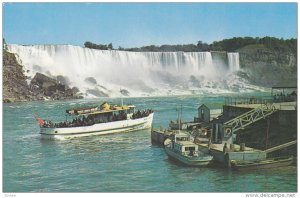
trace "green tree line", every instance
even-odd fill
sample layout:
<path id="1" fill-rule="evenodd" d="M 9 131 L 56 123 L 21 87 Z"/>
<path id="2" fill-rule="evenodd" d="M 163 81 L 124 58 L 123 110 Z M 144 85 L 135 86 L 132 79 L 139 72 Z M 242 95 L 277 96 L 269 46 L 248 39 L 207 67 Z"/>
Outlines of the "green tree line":
<path id="1" fill-rule="evenodd" d="M 108 50 L 113 49 L 113 47 L 112 43 L 108 44 L 109 45 L 103 44 L 96 44 L 88 41 L 84 43 L 84 45 L 86 48 L 95 49 L 104 50 Z"/>
<path id="2" fill-rule="evenodd" d="M 191 52 L 214 51 L 226 51 L 233 52 L 239 49 L 248 45 L 254 45 L 261 44 L 270 49 L 278 51 L 290 51 L 296 54 L 297 52 L 297 39 L 294 38 L 290 39 L 281 39 L 273 37 L 265 37 L 261 38 L 257 37 L 256 38 L 250 37 L 235 37 L 228 39 L 224 39 L 220 41 L 215 41 L 210 44 L 200 41 L 197 42 L 197 44 L 170 45 L 163 45 L 159 46 L 153 45 L 145 46 L 138 48 L 137 47 L 133 48 L 124 48 L 119 46 L 118 50 L 130 51 L 143 52 L 171 52 L 176 51 Z M 85 42 L 85 47 L 94 49 L 109 50 L 114 50 L 112 43 L 108 44 L 109 45 L 103 44 L 97 44 L 90 42 Z"/>

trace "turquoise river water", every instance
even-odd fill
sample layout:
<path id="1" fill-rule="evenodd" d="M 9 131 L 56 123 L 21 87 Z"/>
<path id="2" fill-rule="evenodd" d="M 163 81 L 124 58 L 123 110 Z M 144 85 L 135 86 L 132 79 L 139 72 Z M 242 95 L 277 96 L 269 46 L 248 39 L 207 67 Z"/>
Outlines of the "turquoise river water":
<path id="1" fill-rule="evenodd" d="M 61 141 L 41 140 L 39 133 L 39 128 L 33 116 L 34 112 L 43 118 L 57 121 L 65 119 L 65 110 L 69 108 L 87 105 L 101 104 L 104 99 L 88 99 L 84 100 L 35 102 L 3 104 L 3 192 L 10 192 L 297 192 L 297 166 L 292 166 L 268 170 L 243 172 L 217 168 L 186 167 L 169 160 L 163 148 L 151 144 L 150 130 L 91 137 L 79 138 Z M 153 125 L 157 127 L 162 126 L 166 127 L 171 119 L 176 119 L 178 115 L 176 108 L 182 105 L 182 116 L 184 120 L 192 120 L 197 113 L 197 107 L 202 103 L 215 105 L 216 108 L 221 108 L 225 98 L 221 96 L 210 97 L 190 96 L 181 96 L 177 97 L 131 98 L 124 98 L 124 103 L 134 103 L 138 109 L 151 108 L 155 110 Z M 120 103 L 120 99 L 105 99 L 107 102 Z"/>

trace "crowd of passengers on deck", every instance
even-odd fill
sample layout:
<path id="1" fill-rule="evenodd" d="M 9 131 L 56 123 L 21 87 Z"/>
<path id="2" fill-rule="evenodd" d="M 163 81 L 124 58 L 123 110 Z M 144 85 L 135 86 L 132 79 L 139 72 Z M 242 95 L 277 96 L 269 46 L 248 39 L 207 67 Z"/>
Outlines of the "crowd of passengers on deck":
<path id="1" fill-rule="evenodd" d="M 82 119 L 78 118 L 78 117 L 74 119 L 71 121 L 67 121 L 56 123 L 50 122 L 52 121 L 46 121 L 45 119 L 44 125 L 41 127 L 48 128 L 54 128 L 52 127 L 59 128 L 72 127 L 85 126 L 89 126 L 93 125 L 97 123 L 101 123 L 112 122 L 116 121 L 127 120 L 127 114 L 123 111 L 118 114 L 113 114 L 112 116 L 108 116 L 104 118 L 98 118 L 92 115 L 86 116 L 88 117 L 83 116 Z M 133 114 L 131 118 L 134 119 L 143 118 L 141 117 L 146 117 L 152 113 L 153 113 L 153 110 L 149 109 L 141 111 L 139 110 Z"/>
<path id="2" fill-rule="evenodd" d="M 139 110 L 132 115 L 132 119 L 136 119 L 149 116 L 152 112 L 153 114 L 153 110 L 149 109 L 148 109 L 141 111 Z"/>

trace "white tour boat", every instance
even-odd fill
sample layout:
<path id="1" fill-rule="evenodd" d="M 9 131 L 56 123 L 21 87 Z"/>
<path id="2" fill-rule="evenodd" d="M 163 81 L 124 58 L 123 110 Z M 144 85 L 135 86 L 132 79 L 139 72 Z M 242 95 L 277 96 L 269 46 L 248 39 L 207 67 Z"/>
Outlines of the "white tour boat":
<path id="1" fill-rule="evenodd" d="M 199 150 L 199 146 L 194 143 L 190 141 L 190 137 L 188 134 L 178 131 L 171 139 L 167 139 L 165 143 L 165 150 L 169 157 L 170 157 L 186 165 L 193 166 L 206 166 L 210 164 L 213 158 L 214 157 L 210 155 L 203 150 L 203 151 Z"/>
<path id="2" fill-rule="evenodd" d="M 153 115 L 154 114 L 152 110 L 135 111 L 135 106 L 131 105 L 125 105 L 119 106 L 115 105 L 111 105 L 105 102 L 98 107 L 79 108 L 75 109 L 66 110 L 66 115 L 76 116 L 76 118 L 71 121 L 66 121 L 58 123 L 52 123 L 51 121 L 47 121 L 40 118 L 36 117 L 36 119 L 40 125 L 40 133 L 43 139 L 63 139 L 77 137 L 97 135 L 109 134 L 121 132 L 126 132 L 145 129 L 151 128 L 152 125 Z"/>

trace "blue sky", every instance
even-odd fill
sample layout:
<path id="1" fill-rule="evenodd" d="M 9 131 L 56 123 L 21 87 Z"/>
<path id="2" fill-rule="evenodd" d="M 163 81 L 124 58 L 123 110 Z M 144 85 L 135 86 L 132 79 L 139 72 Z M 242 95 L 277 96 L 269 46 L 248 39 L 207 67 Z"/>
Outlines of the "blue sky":
<path id="1" fill-rule="evenodd" d="M 200 40 L 209 43 L 226 38 L 250 36 L 255 37 L 273 36 L 280 38 L 297 38 L 297 3 L 3 3 L 3 35 L 7 43 L 26 44 L 70 44 L 83 46 L 84 42 L 88 41 L 105 44 L 112 43 L 115 48 L 119 46 L 126 47 L 138 47 L 152 44 L 156 45 L 169 44 L 183 44 L 196 43 Z"/>

